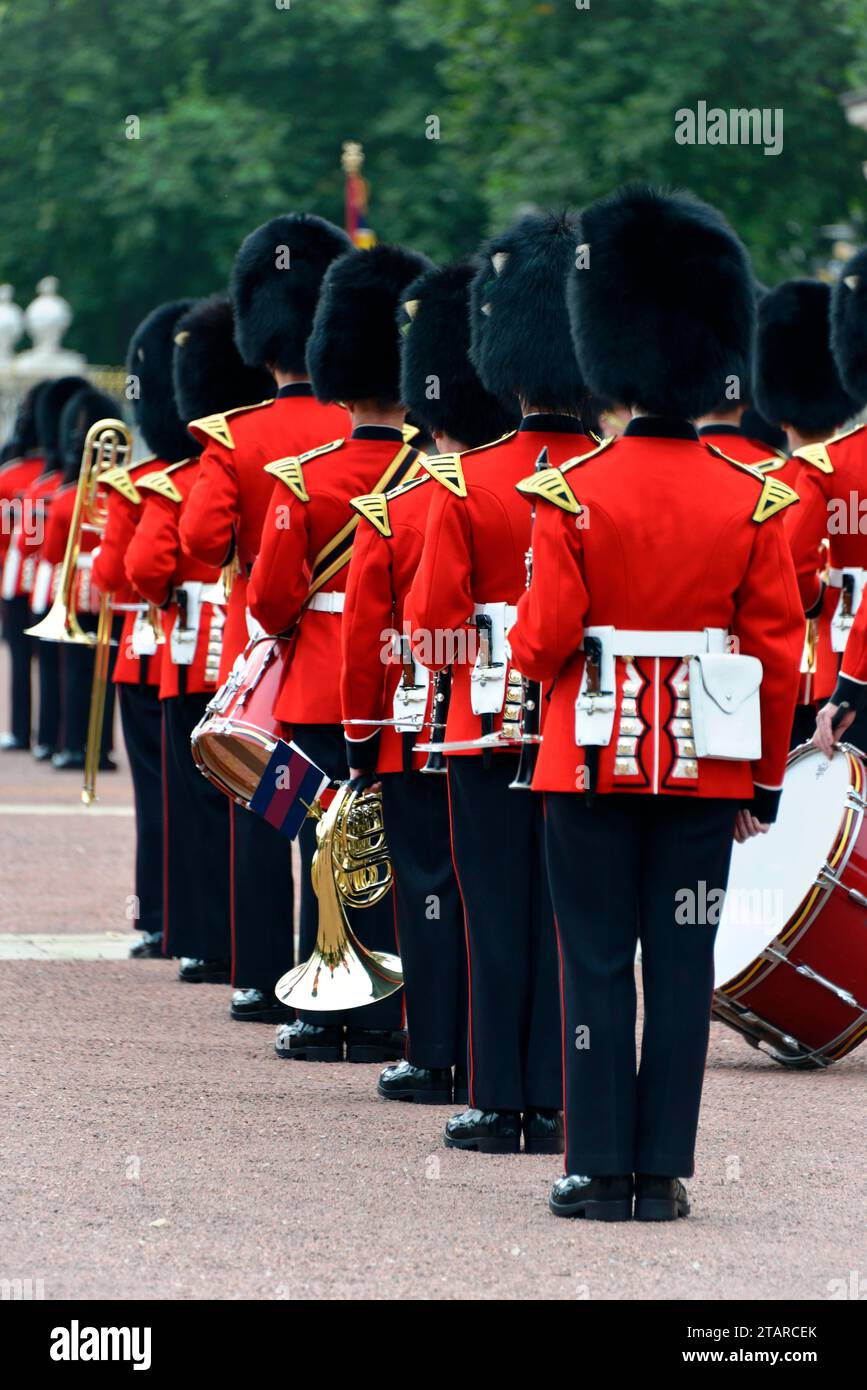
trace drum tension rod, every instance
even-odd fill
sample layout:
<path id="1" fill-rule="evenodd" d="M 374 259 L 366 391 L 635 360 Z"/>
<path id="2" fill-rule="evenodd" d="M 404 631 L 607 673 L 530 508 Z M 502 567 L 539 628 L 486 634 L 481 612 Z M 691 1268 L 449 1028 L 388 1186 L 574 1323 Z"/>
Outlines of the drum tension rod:
<path id="1" fill-rule="evenodd" d="M 767 953 L 779 961 L 788 965 L 801 975 L 812 980 L 832 992 L 843 1002 L 862 1013 L 867 1013 L 867 1009 L 847 990 L 835 984 L 821 975 L 806 964 L 794 964 L 788 956 L 769 947 Z"/>
<path id="2" fill-rule="evenodd" d="M 819 872 L 817 881 L 835 888 L 841 888 L 860 906 L 867 908 L 867 896 L 856 889 L 848 886 L 835 874 L 827 863 Z"/>

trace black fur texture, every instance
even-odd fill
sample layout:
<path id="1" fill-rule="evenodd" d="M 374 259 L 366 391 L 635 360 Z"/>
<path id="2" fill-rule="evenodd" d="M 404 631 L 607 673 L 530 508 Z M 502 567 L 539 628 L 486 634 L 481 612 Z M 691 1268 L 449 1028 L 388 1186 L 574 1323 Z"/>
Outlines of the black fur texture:
<path id="1" fill-rule="evenodd" d="M 400 402 L 400 336 L 396 322 L 398 303 L 407 285 L 433 266 L 425 256 L 398 246 L 383 244 L 371 248 L 353 250 L 336 260 L 325 276 L 307 350 L 307 367 L 317 398 L 323 402 L 375 401 L 385 407 Z"/>
<path id="2" fill-rule="evenodd" d="M 860 410 L 867 402 L 867 249 L 861 249 L 846 265 L 832 291 L 831 306 L 831 347 L 838 373 L 847 392 L 858 404 Z"/>
<path id="3" fill-rule="evenodd" d="M 9 438 L 3 449 L 3 462 L 22 457 L 37 450 L 38 444 L 36 417 L 37 406 L 41 395 L 52 382 L 45 380 L 37 383 L 29 388 L 19 403 Z"/>
<path id="4" fill-rule="evenodd" d="M 685 193 L 664 193 L 644 185 L 629 185 L 583 211 L 579 241 L 589 246 L 589 265 L 571 270 L 567 294 L 573 337 L 580 367 L 593 391 L 644 413 L 692 420 L 708 413 L 725 395 L 733 377 L 748 391 L 755 323 L 755 287 L 747 255 L 739 239 L 715 209 Z"/>
<path id="5" fill-rule="evenodd" d="M 71 481 L 79 476 L 85 438 L 90 427 L 98 421 L 105 418 L 122 419 L 122 414 L 116 401 L 92 387 L 85 385 L 66 400 L 59 418 L 59 457 L 63 470 L 64 481 Z"/>
<path id="6" fill-rule="evenodd" d="M 62 466 L 60 432 L 61 418 L 65 405 L 74 395 L 88 387 L 86 379 L 80 376 L 66 376 L 44 383 L 36 401 L 35 410 L 37 444 L 44 458 L 47 472 Z"/>
<path id="7" fill-rule="evenodd" d="M 225 295 L 215 295 L 198 302 L 175 322 L 173 374 L 175 397 L 180 418 L 186 423 L 201 417 L 239 407 L 258 403 L 273 396 L 274 381 L 264 369 L 245 366 L 234 341 L 234 317 L 231 302 Z"/>
<path id="8" fill-rule="evenodd" d="M 133 397 L 134 416 L 148 449 L 158 458 L 172 463 L 192 455 L 197 448 L 179 416 L 174 396 L 173 375 L 174 331 L 178 319 L 191 308 L 194 300 L 184 299 L 164 304 L 153 310 L 137 328 L 130 342 L 127 360 L 127 375 L 136 378 L 138 391 Z"/>
<path id="9" fill-rule="evenodd" d="M 470 449 L 500 437 L 520 422 L 520 410 L 516 397 L 505 403 L 484 388 L 470 360 L 469 289 L 476 270 L 470 263 L 432 269 L 413 281 L 403 293 L 397 319 L 401 340 L 400 399 L 429 432 L 442 432 Z"/>
<path id="10" fill-rule="evenodd" d="M 270 365 L 282 371 L 299 375 L 305 374 L 305 349 L 311 330 L 322 280 L 331 262 L 351 249 L 351 240 L 343 230 L 316 215 L 291 213 L 273 218 L 252 232 L 243 242 L 236 257 L 231 277 L 231 293 L 235 314 L 236 343 L 246 364 L 252 367 Z"/>
<path id="11" fill-rule="evenodd" d="M 858 402 L 847 393 L 838 374 L 830 344 L 830 287 L 820 281 L 798 279 L 787 281 L 766 295 L 759 308 L 754 400 L 761 414 L 773 424 L 792 426 L 804 435 L 827 436 L 857 412 Z"/>
<path id="12" fill-rule="evenodd" d="M 577 218 L 565 213 L 527 215 L 481 248 L 470 293 L 471 359 L 486 389 L 503 399 L 515 395 L 534 408 L 580 414 L 587 391 L 574 353 L 565 296 L 567 278 L 574 265 L 579 236 Z"/>

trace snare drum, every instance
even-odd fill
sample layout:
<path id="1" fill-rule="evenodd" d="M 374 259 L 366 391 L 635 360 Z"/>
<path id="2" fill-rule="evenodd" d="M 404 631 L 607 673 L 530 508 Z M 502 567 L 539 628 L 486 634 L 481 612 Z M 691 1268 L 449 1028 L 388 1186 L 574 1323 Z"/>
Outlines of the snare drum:
<path id="1" fill-rule="evenodd" d="M 867 1035 L 867 825 L 865 821 L 867 764 L 859 751 L 844 744 L 829 762 L 819 750 L 805 744 L 790 754 L 778 819 L 769 832 L 734 846 L 730 878 L 716 942 L 713 1013 L 783 1065 L 799 1068 L 824 1067 L 851 1052 Z"/>
<path id="2" fill-rule="evenodd" d="M 250 641 L 243 655 L 238 656 L 228 678 L 209 703 L 203 717 L 191 734 L 193 757 L 200 771 L 217 787 L 247 809 L 281 735 L 281 725 L 273 713 L 290 650 L 289 641 L 267 636 Z"/>

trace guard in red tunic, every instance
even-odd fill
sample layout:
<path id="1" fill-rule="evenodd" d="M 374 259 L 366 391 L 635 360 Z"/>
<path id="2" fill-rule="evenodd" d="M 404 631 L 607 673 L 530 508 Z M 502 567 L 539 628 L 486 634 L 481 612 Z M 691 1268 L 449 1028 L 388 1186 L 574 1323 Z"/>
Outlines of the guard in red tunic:
<path id="1" fill-rule="evenodd" d="M 826 443 L 855 412 L 861 402 L 846 389 L 830 349 L 830 288 L 820 281 L 796 280 L 785 283 L 764 297 L 759 309 L 755 390 L 765 412 L 786 430 L 793 453 L 790 465 L 798 471 L 788 479 L 801 497 L 801 505 L 790 512 L 785 523 L 792 546 L 806 618 L 807 639 L 802 660 L 802 685 L 793 733 L 793 744 L 811 737 L 817 709 L 833 692 L 846 635 L 860 593 L 849 568 L 867 565 L 867 535 L 859 535 L 857 511 L 852 525 L 849 490 L 867 482 L 867 453 L 856 446 L 853 454 L 843 445 L 843 472 L 838 471 L 838 446 Z"/>
<path id="2" fill-rule="evenodd" d="M 234 574 L 228 604 L 220 680 L 224 680 L 249 640 L 246 591 L 274 481 L 264 468 L 272 461 L 295 456 L 347 432 L 347 415 L 339 405 L 322 405 L 314 398 L 305 366 L 305 351 L 322 278 L 331 261 L 351 246 L 345 233 L 322 218 L 300 213 L 274 218 L 247 237 L 237 254 L 232 280 L 237 345 L 246 364 L 270 373 L 262 395 L 271 397 L 276 382 L 276 397 L 240 410 L 238 401 L 226 399 L 217 402 L 216 413 L 192 421 L 190 431 L 203 448 L 195 486 L 181 519 L 181 541 L 187 553 L 208 565 L 229 566 Z M 284 838 L 265 821 L 232 805 L 233 877 L 233 995 L 229 1013 L 237 1021 L 276 1021 L 293 1015 L 272 996 L 274 983 L 292 964 L 293 883 Z"/>
<path id="3" fill-rule="evenodd" d="M 565 298 L 565 279 L 575 257 L 576 227 L 571 218 L 535 215 L 523 219 L 484 248 L 471 293 L 472 358 L 484 386 L 501 398 L 518 397 L 524 416 L 517 432 L 468 454 L 425 462 L 437 483 L 427 516 L 424 549 L 407 605 L 419 657 L 435 669 L 453 656 L 453 679 L 446 734 L 454 861 L 465 909 L 469 965 L 469 1109 L 451 1118 L 444 1129 L 447 1146 L 498 1153 L 525 1152 L 562 1151 L 562 1074 L 555 935 L 544 864 L 542 807 L 538 799 L 511 787 L 519 767 L 523 668 L 510 664 L 504 644 L 527 580 L 526 557 L 530 539 L 530 512 L 515 489 L 542 455 L 554 465 L 597 448 L 581 423 L 587 395 L 572 350 Z"/>
<path id="4" fill-rule="evenodd" d="M 136 486 L 144 497 L 143 514 L 126 552 L 126 575 L 145 600 L 164 609 L 165 650 L 162 661 L 160 695 L 163 707 L 166 793 L 166 839 L 165 954 L 182 957 L 178 977 L 185 982 L 230 982 L 230 823 L 227 799 L 199 774 L 191 755 L 190 736 L 218 685 L 225 617 L 225 595 L 220 568 L 192 559 L 181 549 L 179 521 L 197 477 L 198 457 L 182 459 L 141 479 Z M 219 400 L 252 401 L 262 392 L 261 373 L 243 366 L 233 345 L 232 311 L 228 300 L 218 297 L 200 302 L 179 317 L 174 326 L 175 349 L 174 370 L 178 417 L 206 412 Z"/>
<path id="5" fill-rule="evenodd" d="M 706 416 L 731 376 L 746 377 L 755 312 L 751 270 L 741 244 L 715 210 L 689 197 L 632 186 L 584 211 L 579 240 L 589 254 L 569 278 L 570 309 L 579 364 L 593 390 L 634 410 L 624 436 L 606 448 L 526 479 L 519 489 L 536 505 L 531 584 L 509 638 L 519 669 L 544 682 L 548 709 L 533 787 L 545 793 L 547 862 L 560 943 L 567 1134 L 565 1176 L 554 1183 L 549 1203 L 554 1214 L 619 1221 L 636 1218 L 669 1220 L 690 1210 L 681 1177 L 691 1174 L 709 1026 L 716 924 L 698 909 L 686 927 L 674 915 L 685 891 L 700 905 L 708 887 L 726 889 L 732 839 L 765 830 L 776 814 L 797 687 L 804 622 L 782 517 L 798 496 L 777 478 L 732 461 L 701 442 L 691 421 Z M 644 1021 L 640 1068 L 636 1069 L 634 957 L 641 941 Z"/>
<path id="6" fill-rule="evenodd" d="M 467 1102 L 467 966 L 462 905 L 452 863 L 446 778 L 424 770 L 426 755 L 412 752 L 418 738 L 428 734 L 434 684 L 427 669 L 414 659 L 404 617 L 405 599 L 420 557 L 428 509 L 437 489 L 429 474 L 422 472 L 396 489 L 355 499 L 351 505 L 363 519 L 353 543 L 343 618 L 341 696 L 350 774 L 375 773 L 382 786 L 384 817 L 394 872 L 396 928 L 404 976 L 407 1037 L 406 1059 L 383 1070 L 377 1089 L 383 1098 L 438 1103 Z M 402 334 L 401 399 L 445 453 L 462 452 L 502 436 L 520 418 L 516 402 L 508 406 L 484 390 L 469 360 L 468 290 L 475 270 L 468 264 L 427 271 L 404 291 L 398 319 Z M 390 639 L 393 645 L 385 665 L 382 651 Z"/>
<path id="7" fill-rule="evenodd" d="M 145 476 L 158 472 L 190 450 L 190 440 L 174 408 L 172 374 L 175 324 L 193 301 L 181 300 L 160 305 L 145 318 L 131 338 L 127 356 L 127 377 L 137 388 L 132 392 L 135 421 L 151 456 L 102 476 L 101 483 L 108 496 L 106 528 L 93 561 L 93 580 L 99 591 L 112 593 L 114 611 L 123 615 L 113 679 L 117 688 L 121 722 L 132 777 L 136 820 L 135 890 L 138 914 L 134 923 L 142 937 L 130 951 L 136 959 L 163 956 L 164 833 L 162 757 L 162 720 L 159 696 L 161 665 L 165 650 L 162 616 L 157 608 L 144 602 L 125 575 L 126 555 L 142 515 L 145 494 L 137 486 Z"/>
<path id="8" fill-rule="evenodd" d="M 333 263 L 325 277 L 308 347 L 307 364 L 316 397 L 322 402 L 345 402 L 351 415 L 351 432 L 295 458 L 280 459 L 269 465 L 275 484 L 248 593 L 252 614 L 268 633 L 291 635 L 295 646 L 274 712 L 291 727 L 294 742 L 336 782 L 348 777 L 340 704 L 341 624 L 351 546 L 361 519 L 349 504 L 356 495 L 385 492 L 418 471 L 418 455 L 403 437 L 404 406 L 400 404 L 398 331 L 395 317 L 402 292 L 430 263 L 422 256 L 398 247 L 384 245 L 350 252 Z M 276 1047 L 281 1056 L 311 1060 L 397 1060 L 404 1052 L 400 994 L 356 1010 L 313 1012 L 278 1031 Z M 313 823 L 308 821 L 299 838 L 303 873 L 299 950 L 302 961 L 312 953 L 317 933 L 317 911 L 309 877 L 315 842 Z M 367 948 L 395 951 L 392 903 L 388 897 L 378 905 L 353 914 L 353 928 Z"/>

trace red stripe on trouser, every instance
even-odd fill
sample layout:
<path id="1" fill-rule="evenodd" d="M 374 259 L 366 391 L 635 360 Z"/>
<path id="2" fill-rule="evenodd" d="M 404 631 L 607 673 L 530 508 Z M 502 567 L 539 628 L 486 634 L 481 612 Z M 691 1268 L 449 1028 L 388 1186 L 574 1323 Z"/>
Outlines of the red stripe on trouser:
<path id="1" fill-rule="evenodd" d="M 454 847 L 453 821 L 449 759 L 447 759 L 447 787 L 449 811 L 449 830 L 452 861 L 456 880 L 461 897 L 464 918 L 465 936 L 467 952 L 468 993 L 468 1025 L 467 1029 L 468 1045 L 468 1092 L 470 1106 L 474 1106 L 474 1075 L 472 981 L 472 967 L 466 903 L 461 887 Z"/>
<path id="2" fill-rule="evenodd" d="M 161 751 L 163 830 L 163 910 L 164 914 L 163 943 L 163 954 L 168 955 L 169 933 L 169 808 L 167 790 L 167 741 L 165 711 L 165 704 L 161 702 L 160 710 L 161 716 Z"/>
<path id="3" fill-rule="evenodd" d="M 568 1130 L 566 1064 L 566 1011 L 563 950 L 557 917 L 552 898 L 552 915 L 558 949 L 561 1014 L 561 1036 L 562 1070 L 564 1142 L 564 1173 L 568 1173 Z M 547 798 L 543 792 L 543 819 L 547 821 Z M 544 870 L 547 874 L 547 863 Z"/>

